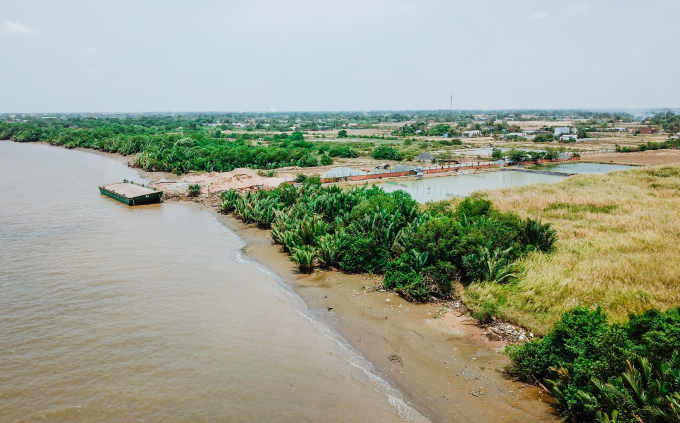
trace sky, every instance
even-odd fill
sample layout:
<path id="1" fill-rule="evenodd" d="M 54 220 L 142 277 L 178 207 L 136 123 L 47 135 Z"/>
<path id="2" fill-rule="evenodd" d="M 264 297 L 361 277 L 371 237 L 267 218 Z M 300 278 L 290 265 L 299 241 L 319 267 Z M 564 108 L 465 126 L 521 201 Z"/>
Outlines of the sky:
<path id="1" fill-rule="evenodd" d="M 680 107 L 680 0 L 525 1 L 389 0 L 251 0 L 247 1 L 103 0 L 0 0 L 0 113 L 76 112 L 307 111 L 457 109 L 632 108 Z"/>

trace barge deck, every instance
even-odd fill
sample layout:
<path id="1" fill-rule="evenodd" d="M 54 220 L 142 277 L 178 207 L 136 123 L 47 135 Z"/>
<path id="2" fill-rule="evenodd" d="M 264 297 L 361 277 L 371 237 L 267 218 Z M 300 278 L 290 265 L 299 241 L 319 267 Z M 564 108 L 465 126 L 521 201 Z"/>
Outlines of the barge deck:
<path id="1" fill-rule="evenodd" d="M 154 188 L 140 184 L 135 183 L 131 181 L 124 180 L 123 182 L 104 185 L 99 186 L 100 193 L 130 206 L 161 202 L 163 193 L 163 192 Z"/>

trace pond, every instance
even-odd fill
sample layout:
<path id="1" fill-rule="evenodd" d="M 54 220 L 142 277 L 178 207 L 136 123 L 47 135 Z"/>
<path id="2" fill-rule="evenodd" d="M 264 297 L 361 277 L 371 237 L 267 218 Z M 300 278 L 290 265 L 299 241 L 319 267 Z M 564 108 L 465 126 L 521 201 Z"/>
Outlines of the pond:
<path id="1" fill-rule="evenodd" d="M 612 171 L 635 169 L 639 167 L 635 166 L 610 164 L 595 163 L 573 162 L 542 166 L 545 170 L 584 174 L 600 174 Z"/>
<path id="2" fill-rule="evenodd" d="M 565 176 L 534 173 L 505 171 L 501 172 L 492 172 L 431 178 L 420 180 L 412 180 L 390 181 L 376 184 L 387 192 L 402 190 L 409 193 L 418 203 L 424 203 L 432 201 L 438 201 L 451 198 L 455 196 L 469 196 L 472 192 L 484 189 L 495 189 L 534 183 L 548 183 L 557 182 L 565 178 Z"/>

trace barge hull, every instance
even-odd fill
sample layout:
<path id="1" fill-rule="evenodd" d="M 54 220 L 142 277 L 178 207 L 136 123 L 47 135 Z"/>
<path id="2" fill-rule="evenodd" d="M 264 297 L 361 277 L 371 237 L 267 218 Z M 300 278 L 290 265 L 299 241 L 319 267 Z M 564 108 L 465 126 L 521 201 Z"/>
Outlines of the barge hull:
<path id="1" fill-rule="evenodd" d="M 114 184 L 99 186 L 100 193 L 118 201 L 131 206 L 147 204 L 161 202 L 163 192 L 158 190 L 130 182 L 127 181 L 123 184 Z"/>

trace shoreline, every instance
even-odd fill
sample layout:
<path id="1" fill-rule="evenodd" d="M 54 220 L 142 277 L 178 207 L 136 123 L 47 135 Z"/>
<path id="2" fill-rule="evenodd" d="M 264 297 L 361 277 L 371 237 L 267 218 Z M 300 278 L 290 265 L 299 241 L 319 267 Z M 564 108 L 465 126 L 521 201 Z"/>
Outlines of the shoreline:
<path id="1" fill-rule="evenodd" d="M 406 301 L 395 293 L 375 290 L 381 279 L 374 277 L 319 270 L 310 275 L 300 274 L 295 265 L 278 245 L 272 243 L 268 230 L 262 230 L 253 225 L 247 225 L 231 216 L 221 214 L 212 206 L 201 202 L 166 199 L 167 203 L 193 207 L 208 212 L 245 242 L 243 253 L 276 275 L 304 301 L 309 316 L 323 323 L 344 338 L 349 348 L 372 365 L 372 371 L 398 391 L 409 406 L 433 422 L 464 421 L 506 421 L 517 422 L 560 421 L 552 405 L 553 399 L 538 388 L 510 380 L 502 371 L 509 360 L 500 352 L 507 342 L 489 340 L 473 319 L 458 311 L 441 309 L 435 304 L 414 304 Z M 132 167 L 144 179 L 155 181 L 161 178 L 176 179 L 177 175 L 160 172 L 148 172 Z M 128 165 L 128 157 L 79 147 L 77 150 L 109 158 Z"/>
<path id="2" fill-rule="evenodd" d="M 381 292 L 375 289 L 381 279 L 371 276 L 319 270 L 310 275 L 299 273 L 295 265 L 278 245 L 273 244 L 268 231 L 243 223 L 232 216 L 221 214 L 212 206 L 198 202 L 166 200 L 167 203 L 198 208 L 212 215 L 245 242 L 244 254 L 276 275 L 305 302 L 309 315 L 339 333 L 355 352 L 372 364 L 374 372 L 402 394 L 404 402 L 433 422 L 458 421 L 560 421 L 551 405 L 553 399 L 539 388 L 511 380 L 502 370 L 509 361 L 501 352 L 507 342 L 489 340 L 473 319 L 456 310 L 444 311 L 435 304 L 412 304 L 392 292 Z"/>

